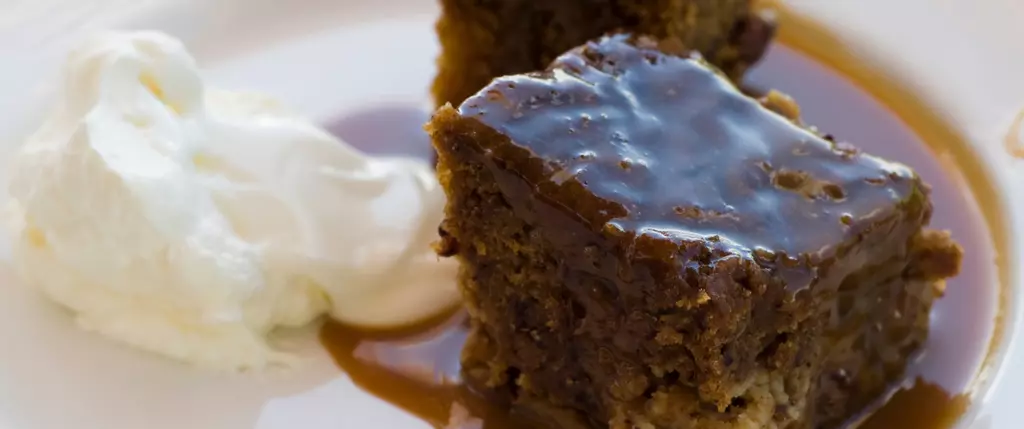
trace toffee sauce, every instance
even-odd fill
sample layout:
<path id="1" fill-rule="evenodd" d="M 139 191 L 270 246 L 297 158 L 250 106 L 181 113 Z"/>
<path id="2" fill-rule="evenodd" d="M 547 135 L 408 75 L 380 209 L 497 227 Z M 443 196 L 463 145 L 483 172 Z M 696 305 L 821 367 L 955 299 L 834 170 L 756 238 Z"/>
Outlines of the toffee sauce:
<path id="1" fill-rule="evenodd" d="M 1001 313 L 1005 303 L 998 299 L 1008 282 L 1008 271 L 997 250 L 1006 249 L 1006 238 L 992 232 L 1001 230 L 1005 222 L 994 209 L 995 191 L 981 173 L 983 166 L 958 136 L 922 103 L 891 81 L 879 80 L 877 74 L 858 63 L 828 31 L 782 8 L 780 15 L 780 37 L 759 66 L 752 70 L 745 85 L 755 91 L 772 88 L 790 94 L 801 106 L 803 120 L 870 153 L 909 164 L 933 189 L 934 216 L 931 227 L 951 230 L 955 239 L 966 249 L 961 275 L 947 282 L 947 293 L 933 309 L 930 341 L 916 361 L 908 369 L 908 382 L 893 389 L 892 395 L 850 423 L 851 427 L 878 429 L 912 427 L 920 429 L 950 429 L 968 409 L 972 393 L 986 382 L 980 375 L 989 364 L 988 355 L 1002 336 Z M 321 331 L 321 340 L 336 362 L 360 387 L 441 429 L 521 429 L 546 427 L 523 416 L 514 415 L 463 387 L 459 382 L 458 365 L 461 347 L 467 333 L 463 315 L 455 312 L 408 328 L 385 332 L 361 330 L 329 322 Z M 429 140 L 421 128 L 430 115 L 422 109 L 393 106 L 344 118 L 330 129 L 350 144 L 375 154 L 402 154 L 429 158 Z"/>

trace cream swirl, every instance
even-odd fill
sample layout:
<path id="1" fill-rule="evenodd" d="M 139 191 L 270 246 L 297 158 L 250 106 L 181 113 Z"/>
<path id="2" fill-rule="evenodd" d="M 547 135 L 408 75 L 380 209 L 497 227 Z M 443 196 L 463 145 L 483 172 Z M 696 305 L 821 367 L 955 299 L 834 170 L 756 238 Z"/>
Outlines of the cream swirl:
<path id="1" fill-rule="evenodd" d="M 274 327 L 305 325 L 324 313 L 348 323 L 378 326 L 404 325 L 447 309 L 457 302 L 452 263 L 437 260 L 430 249 L 445 201 L 430 164 L 411 159 L 370 157 L 341 142 L 309 121 L 262 95 L 206 89 L 193 59 L 180 42 L 158 32 L 112 33 L 91 39 L 70 53 L 59 103 L 15 159 L 10 190 L 19 214 L 14 258 L 24 279 L 75 312 L 79 325 L 127 343 L 202 366 L 226 369 L 260 368 L 287 358 L 266 341 Z"/>

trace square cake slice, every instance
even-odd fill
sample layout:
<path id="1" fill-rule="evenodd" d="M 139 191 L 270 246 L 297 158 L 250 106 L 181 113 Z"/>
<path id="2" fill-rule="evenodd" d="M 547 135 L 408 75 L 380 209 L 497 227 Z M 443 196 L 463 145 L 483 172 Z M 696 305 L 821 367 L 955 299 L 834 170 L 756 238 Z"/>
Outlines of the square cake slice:
<path id="1" fill-rule="evenodd" d="M 449 102 L 457 104 L 478 91 L 496 77 L 543 69 L 560 54 L 585 42 L 614 31 L 629 31 L 658 38 L 664 48 L 698 50 L 733 78 L 737 77 L 763 54 L 773 34 L 774 27 L 767 14 L 754 10 L 755 0 L 440 0 L 442 13 L 436 27 L 442 50 L 438 63 L 439 72 L 432 88 L 437 106 Z"/>
<path id="2" fill-rule="evenodd" d="M 449 197 L 438 250 L 461 260 L 460 285 L 473 327 L 463 354 L 463 374 L 472 387 L 544 417 L 579 422 L 583 427 L 624 429 L 745 428 L 827 428 L 839 424 L 884 393 L 927 337 L 929 311 L 946 278 L 957 273 L 962 250 L 943 232 L 924 230 L 932 213 L 928 188 L 910 168 L 869 155 L 800 126 L 796 107 L 777 94 L 760 101 L 745 96 L 722 74 L 696 55 L 685 57 L 664 54 L 650 41 L 616 34 L 561 55 L 546 71 L 499 78 L 457 108 L 442 106 L 427 126 L 439 155 L 439 177 Z"/>

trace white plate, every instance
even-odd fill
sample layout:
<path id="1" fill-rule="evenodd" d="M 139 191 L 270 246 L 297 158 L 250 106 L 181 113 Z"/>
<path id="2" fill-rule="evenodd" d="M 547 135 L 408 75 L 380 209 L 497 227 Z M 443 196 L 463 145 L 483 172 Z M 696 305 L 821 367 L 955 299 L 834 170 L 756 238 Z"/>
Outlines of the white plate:
<path id="1" fill-rule="evenodd" d="M 60 7 L 44 7 L 37 1 L 8 6 L 0 20 L 0 54 L 5 55 L 0 74 L 0 153 L 4 159 L 37 120 L 69 41 L 79 32 L 100 28 L 160 29 L 185 40 L 215 83 L 231 88 L 258 89 L 274 94 L 323 122 L 369 106 L 423 107 L 437 49 L 430 29 L 437 10 L 433 0 L 299 0 L 295 1 L 245 0 L 150 2 L 108 0 L 96 2 L 68 2 Z M 206 374 L 105 341 L 75 329 L 66 314 L 19 285 L 5 266 L 0 274 L 0 428 L 21 429 L 256 428 L 260 429 L 427 428 L 426 424 L 354 387 L 315 343 L 309 332 L 297 336 L 310 362 L 295 372 L 240 376 Z M 1007 156 L 1002 143 L 1012 118 L 1024 104 L 1024 42 L 1024 14 L 1024 4 L 1016 0 L 961 1 L 907 0 L 791 0 L 790 6 L 823 22 L 859 56 L 921 98 L 969 140 L 975 153 L 990 167 L 988 178 L 1001 196 L 998 209 L 1009 222 L 1004 234 L 1012 241 L 1004 260 L 1020 261 L 1024 235 L 1024 202 L 1012 197 L 1011 186 L 1024 182 L 1023 162 Z M 1024 285 L 1021 270 L 1014 266 L 1010 273 L 1005 328 L 993 359 L 964 427 L 1011 429 L 1020 428 L 1016 400 L 1024 391 L 1024 366 L 1004 364 L 1024 357 L 1024 345 L 1015 338 L 1022 307 L 1018 286 Z M 9 254 L 4 236 L 3 255 Z"/>

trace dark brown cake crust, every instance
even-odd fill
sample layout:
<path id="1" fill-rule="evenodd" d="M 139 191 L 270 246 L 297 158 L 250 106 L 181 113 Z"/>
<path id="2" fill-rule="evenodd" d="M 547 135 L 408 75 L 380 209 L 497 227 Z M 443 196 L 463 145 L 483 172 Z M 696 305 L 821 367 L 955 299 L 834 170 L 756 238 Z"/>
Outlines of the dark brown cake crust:
<path id="1" fill-rule="evenodd" d="M 956 273 L 961 251 L 945 234 L 922 230 L 932 213 L 927 188 L 911 170 L 822 138 L 777 113 L 799 111 L 776 93 L 760 103 L 745 96 L 703 60 L 665 55 L 648 42 L 615 35 L 561 56 L 546 72 L 498 79 L 457 109 L 442 107 L 428 126 L 439 155 L 439 175 L 449 197 L 441 250 L 462 260 L 460 280 L 474 329 L 462 356 L 467 383 L 537 412 L 599 428 L 802 428 L 835 426 L 870 402 L 900 376 L 908 359 L 926 338 L 931 301 L 941 292 L 941 279 Z"/>
<path id="2" fill-rule="evenodd" d="M 614 31 L 628 31 L 652 36 L 662 41 L 663 48 L 683 52 L 688 49 L 698 50 L 728 74 L 736 78 L 763 54 L 774 32 L 774 24 L 765 16 L 752 11 L 752 0 L 558 0 L 546 1 L 524 0 L 441 0 L 442 14 L 436 27 L 443 52 L 438 60 L 439 73 L 432 88 L 437 106 L 450 102 L 456 105 L 485 86 L 492 78 L 543 69 L 558 55 L 589 40 Z"/>

